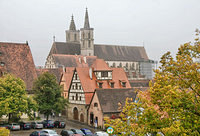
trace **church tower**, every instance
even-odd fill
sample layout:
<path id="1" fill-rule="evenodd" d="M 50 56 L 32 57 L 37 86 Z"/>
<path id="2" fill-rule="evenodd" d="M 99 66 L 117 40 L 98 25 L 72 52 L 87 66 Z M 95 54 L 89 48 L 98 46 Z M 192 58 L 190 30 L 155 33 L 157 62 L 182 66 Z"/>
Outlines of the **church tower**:
<path id="1" fill-rule="evenodd" d="M 85 17 L 84 28 L 82 28 L 80 29 L 81 35 L 81 42 L 80 40 L 81 48 L 81 55 L 92 56 L 94 55 L 94 43 L 93 32 L 93 28 L 90 28 L 88 13 L 87 9 L 86 7 Z"/>
<path id="2" fill-rule="evenodd" d="M 73 14 L 72 16 L 70 25 L 69 30 L 66 30 L 66 42 L 69 42 L 80 43 L 80 41 L 79 30 L 76 30 L 75 21 L 74 23 Z"/>

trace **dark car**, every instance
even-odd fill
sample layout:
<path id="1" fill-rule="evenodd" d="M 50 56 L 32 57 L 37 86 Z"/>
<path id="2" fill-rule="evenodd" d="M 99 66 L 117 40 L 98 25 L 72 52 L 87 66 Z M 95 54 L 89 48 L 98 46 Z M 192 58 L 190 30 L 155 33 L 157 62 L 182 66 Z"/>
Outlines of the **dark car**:
<path id="1" fill-rule="evenodd" d="M 77 134 L 86 135 L 79 129 L 70 129 L 75 133 L 73 134 Z"/>
<path id="2" fill-rule="evenodd" d="M 9 129 L 9 124 L 4 122 L 1 122 L 0 124 L 0 128 L 1 127 L 8 129 Z"/>
<path id="3" fill-rule="evenodd" d="M 59 128 L 65 128 L 65 122 L 63 121 L 55 121 L 54 123 L 54 127 Z"/>
<path id="4" fill-rule="evenodd" d="M 31 129 L 31 124 L 29 123 L 23 122 L 18 123 L 20 124 L 20 129 L 21 129 L 25 130 L 26 128 L 26 130 Z"/>
<path id="5" fill-rule="evenodd" d="M 85 128 L 81 128 L 80 130 L 86 135 L 93 135 L 93 134 L 89 129 Z"/>
<path id="6" fill-rule="evenodd" d="M 41 123 L 43 123 L 43 128 L 54 128 L 54 122 L 51 120 L 45 120 Z"/>
<path id="7" fill-rule="evenodd" d="M 75 133 L 73 131 L 69 130 L 62 130 L 60 134 L 62 136 L 71 136 Z"/>
<path id="8" fill-rule="evenodd" d="M 48 134 L 46 132 L 42 131 L 36 131 L 32 132 L 29 136 L 48 136 Z"/>

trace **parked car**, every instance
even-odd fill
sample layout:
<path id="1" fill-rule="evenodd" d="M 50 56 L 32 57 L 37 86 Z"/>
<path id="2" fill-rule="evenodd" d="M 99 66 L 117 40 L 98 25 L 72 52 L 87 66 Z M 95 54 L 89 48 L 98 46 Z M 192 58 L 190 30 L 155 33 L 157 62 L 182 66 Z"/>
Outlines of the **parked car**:
<path id="1" fill-rule="evenodd" d="M 42 122 L 38 122 L 34 121 L 36 122 L 31 122 L 31 128 L 36 129 L 42 129 L 43 127 L 43 123 Z"/>
<path id="2" fill-rule="evenodd" d="M 92 135 L 93 134 L 89 129 L 85 128 L 81 128 L 80 130 L 86 135 Z"/>
<path id="3" fill-rule="evenodd" d="M 32 132 L 29 136 L 48 136 L 48 133 L 47 133 L 43 131 L 36 131 Z"/>
<path id="4" fill-rule="evenodd" d="M 0 127 L 4 128 L 9 129 L 9 124 L 7 123 L 1 122 L 0 125 Z"/>
<path id="5" fill-rule="evenodd" d="M 31 129 L 31 124 L 29 123 L 21 122 L 19 123 L 20 125 L 20 129 L 24 129 L 22 130 L 28 129 L 26 130 Z"/>
<path id="6" fill-rule="evenodd" d="M 63 136 L 73 136 L 74 132 L 70 130 L 65 130 L 65 129 L 61 131 L 60 135 Z"/>
<path id="7" fill-rule="evenodd" d="M 54 122 L 51 120 L 45 120 L 41 123 L 43 123 L 43 128 L 54 128 Z"/>
<path id="8" fill-rule="evenodd" d="M 56 131 L 48 129 L 43 129 L 42 131 L 47 133 L 48 135 L 49 136 L 59 136 Z"/>
<path id="9" fill-rule="evenodd" d="M 12 130 L 20 130 L 20 125 L 16 123 L 12 123 L 10 124 L 9 125 L 9 129 Z"/>
<path id="10" fill-rule="evenodd" d="M 94 133 L 96 134 L 94 135 L 101 136 L 109 136 L 109 134 L 103 131 L 98 131 Z"/>
<path id="11" fill-rule="evenodd" d="M 55 121 L 54 123 L 54 127 L 61 128 L 65 128 L 65 122 L 63 121 Z"/>
<path id="12" fill-rule="evenodd" d="M 79 129 L 70 129 L 75 133 L 73 134 L 77 134 L 86 135 Z"/>

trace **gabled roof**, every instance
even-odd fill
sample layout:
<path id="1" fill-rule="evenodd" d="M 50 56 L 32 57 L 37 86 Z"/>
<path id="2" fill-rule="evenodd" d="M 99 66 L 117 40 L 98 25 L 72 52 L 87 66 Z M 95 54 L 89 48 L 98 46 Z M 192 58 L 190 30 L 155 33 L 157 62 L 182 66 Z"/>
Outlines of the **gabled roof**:
<path id="1" fill-rule="evenodd" d="M 135 91 L 132 89 L 96 89 L 95 94 L 96 92 L 101 108 L 103 113 L 118 113 L 120 112 L 119 107 L 119 102 L 123 107 L 125 104 L 126 98 L 133 98 L 133 100 L 135 99 L 136 95 Z"/>
<path id="2" fill-rule="evenodd" d="M 65 81 L 64 81 L 66 86 L 67 92 L 70 88 L 70 87 L 74 73 L 75 68 L 73 67 L 67 67 L 63 76 L 64 76 Z"/>
<path id="3" fill-rule="evenodd" d="M 0 42 L 0 61 L 4 63 L 6 65 L 2 66 L 4 67 L 5 72 L 10 73 L 20 78 L 25 82 L 27 91 L 32 89 L 33 82 L 37 77 L 35 66 L 32 56 L 31 51 L 28 45 L 29 44 L 21 43 L 14 43 Z"/>
<path id="4" fill-rule="evenodd" d="M 145 61 L 149 60 L 148 56 L 147 56 L 145 48 L 141 46 L 132 46 L 114 45 L 96 44 L 94 44 L 94 55 L 101 59 L 103 59 L 106 61 Z M 54 42 L 50 51 L 50 54 L 61 54 L 76 55 L 80 55 L 80 43 L 60 42 Z"/>
<path id="5" fill-rule="evenodd" d="M 37 71 L 37 76 L 40 76 L 42 73 L 47 72 L 48 72 L 52 74 L 56 77 L 57 83 L 59 83 L 63 72 L 63 68 L 57 68 L 51 69 L 53 68 L 49 69 L 51 68 L 46 69 L 48 68 L 42 69 L 44 68 L 39 68 L 35 70 Z"/>
<path id="6" fill-rule="evenodd" d="M 87 67 L 92 65 L 93 63 L 97 58 L 96 56 L 89 56 L 75 55 L 71 55 L 57 54 L 53 54 L 52 56 L 55 62 L 59 64 L 60 66 L 62 65 L 66 67 Z"/>
<path id="7" fill-rule="evenodd" d="M 96 59 L 93 63 L 91 67 L 95 68 L 94 69 L 94 71 L 111 71 L 111 70 L 107 63 L 102 59 Z"/>

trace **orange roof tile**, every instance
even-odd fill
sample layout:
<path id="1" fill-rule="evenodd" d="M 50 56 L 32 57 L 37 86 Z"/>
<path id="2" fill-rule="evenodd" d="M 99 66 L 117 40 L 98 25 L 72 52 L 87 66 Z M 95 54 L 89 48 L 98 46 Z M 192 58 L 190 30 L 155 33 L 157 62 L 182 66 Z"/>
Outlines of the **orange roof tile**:
<path id="1" fill-rule="evenodd" d="M 67 90 L 71 89 L 68 87 L 70 87 L 73 76 L 75 68 L 73 67 L 67 67 L 64 74 L 65 82 L 65 83 Z"/>
<path id="2" fill-rule="evenodd" d="M 111 70 L 107 63 L 102 59 L 96 59 L 96 61 L 94 61 L 91 67 L 94 68 L 94 71 L 110 71 Z"/>

